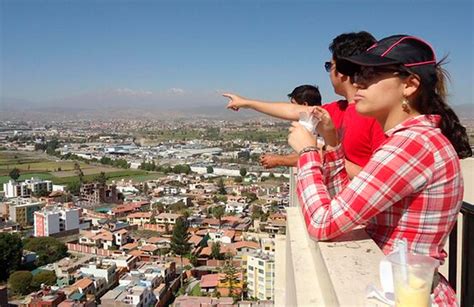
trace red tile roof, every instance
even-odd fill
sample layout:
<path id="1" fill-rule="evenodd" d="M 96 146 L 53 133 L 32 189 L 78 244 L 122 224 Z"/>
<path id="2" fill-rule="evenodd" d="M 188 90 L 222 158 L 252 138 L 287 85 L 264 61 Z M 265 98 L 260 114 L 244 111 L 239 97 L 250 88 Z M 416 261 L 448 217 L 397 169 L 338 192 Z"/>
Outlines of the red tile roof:
<path id="1" fill-rule="evenodd" d="M 245 247 L 250 248 L 256 249 L 260 248 L 260 247 L 259 243 L 251 241 L 242 241 L 238 242 L 232 243 L 232 247 L 237 250 L 238 250 Z"/>
<path id="2" fill-rule="evenodd" d="M 219 280 L 219 274 L 209 274 L 201 277 L 200 283 L 200 287 L 203 288 L 212 288 L 217 287 Z"/>
<path id="3" fill-rule="evenodd" d="M 87 278 L 84 278 L 77 281 L 77 282 L 72 285 L 72 287 L 76 287 L 81 289 L 85 289 L 94 283 L 93 282 L 91 279 Z"/>
<path id="4" fill-rule="evenodd" d="M 141 251 L 149 252 L 153 252 L 159 249 L 158 248 L 156 245 L 149 244 L 151 245 L 145 245 L 140 248 Z"/>
<path id="5" fill-rule="evenodd" d="M 152 212 L 135 212 L 128 215 L 127 218 L 151 218 L 153 214 Z"/>

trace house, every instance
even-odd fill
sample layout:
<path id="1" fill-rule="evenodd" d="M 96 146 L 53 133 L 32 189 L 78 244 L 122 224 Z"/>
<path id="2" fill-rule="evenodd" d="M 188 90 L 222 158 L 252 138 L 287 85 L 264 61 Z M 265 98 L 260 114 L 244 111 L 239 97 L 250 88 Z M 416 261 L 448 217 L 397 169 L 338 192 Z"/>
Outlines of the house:
<path id="1" fill-rule="evenodd" d="M 227 213 L 229 213 L 242 214 L 247 207 L 248 209 L 248 205 L 247 203 L 237 202 L 229 202 L 226 204 L 225 211 Z"/>
<path id="2" fill-rule="evenodd" d="M 173 225 L 176 224 L 176 220 L 182 216 L 181 214 L 165 213 L 160 213 L 156 218 L 156 223 L 159 224 L 169 224 Z"/>
<path id="3" fill-rule="evenodd" d="M 201 291 L 207 293 L 211 293 L 215 291 L 218 285 L 219 281 L 219 274 L 207 274 L 209 275 L 204 275 L 201 277 L 200 284 Z"/>
<path id="4" fill-rule="evenodd" d="M 138 225 L 140 226 L 146 223 L 150 223 L 153 216 L 153 212 L 135 212 L 128 215 L 127 216 L 127 220 L 130 225 Z"/>

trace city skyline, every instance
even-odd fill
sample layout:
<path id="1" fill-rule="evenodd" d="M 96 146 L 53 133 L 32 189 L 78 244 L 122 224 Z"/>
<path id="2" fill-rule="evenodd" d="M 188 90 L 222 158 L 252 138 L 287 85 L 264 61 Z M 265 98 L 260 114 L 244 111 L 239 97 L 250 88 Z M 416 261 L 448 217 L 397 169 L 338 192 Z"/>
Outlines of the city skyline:
<path id="1" fill-rule="evenodd" d="M 18 1 L 2 0 L 1 95 L 0 108 L 5 109 L 21 105 L 33 108 L 50 107 L 156 107 L 160 108 L 181 107 L 196 107 L 202 105 L 226 105 L 226 100 L 219 95 L 226 91 L 268 100 L 286 100 L 286 94 L 299 84 L 315 84 L 319 86 L 325 102 L 337 99 L 323 65 L 330 55 L 328 46 L 334 36 L 344 32 L 367 30 L 377 38 L 399 33 L 407 33 L 419 36 L 432 43 L 439 59 L 449 54 L 447 68 L 451 75 L 450 102 L 455 105 L 473 104 L 473 33 L 473 3 L 469 1 L 424 1 L 416 3 L 409 1 L 362 1 L 356 6 L 347 1 L 321 1 L 314 3 L 307 1 L 240 1 L 232 3 L 217 1 L 202 1 L 198 3 L 186 1 L 84 1 Z"/>

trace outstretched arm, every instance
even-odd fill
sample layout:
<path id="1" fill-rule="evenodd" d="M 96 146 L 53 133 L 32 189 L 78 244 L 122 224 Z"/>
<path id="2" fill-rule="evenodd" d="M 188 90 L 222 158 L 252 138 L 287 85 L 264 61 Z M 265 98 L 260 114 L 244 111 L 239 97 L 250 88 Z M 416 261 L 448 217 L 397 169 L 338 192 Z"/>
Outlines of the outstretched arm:
<path id="1" fill-rule="evenodd" d="M 306 112 L 311 113 L 314 108 L 311 107 L 283 102 L 266 102 L 255 100 L 248 99 L 234 94 L 226 93 L 222 96 L 229 98 L 229 102 L 227 108 L 232 110 L 237 111 L 241 108 L 245 108 L 252 109 L 258 112 L 278 118 L 282 119 L 298 121 L 299 117 L 299 112 Z"/>
<path id="2" fill-rule="evenodd" d="M 283 155 L 278 155 L 268 154 L 262 155 L 260 159 L 260 163 L 266 168 L 268 169 L 281 166 L 290 167 L 295 167 L 297 164 L 299 157 L 300 156 L 296 153 L 291 153 L 293 154 Z"/>

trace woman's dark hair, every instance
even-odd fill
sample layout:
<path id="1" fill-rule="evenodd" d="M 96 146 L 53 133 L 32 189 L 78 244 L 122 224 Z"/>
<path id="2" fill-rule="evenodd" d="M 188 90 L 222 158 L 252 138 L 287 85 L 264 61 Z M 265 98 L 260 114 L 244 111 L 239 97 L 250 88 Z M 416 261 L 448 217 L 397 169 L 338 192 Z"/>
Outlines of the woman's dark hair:
<path id="1" fill-rule="evenodd" d="M 446 86 L 446 81 L 449 80 L 449 74 L 442 66 L 446 61 L 446 56 L 433 67 L 431 71 L 427 74 L 426 70 L 419 73 L 414 69 L 411 71 L 421 76 L 419 93 L 417 97 L 411 104 L 416 110 L 422 114 L 436 114 L 441 116 L 440 128 L 442 132 L 448 139 L 456 151 L 460 159 L 466 158 L 472 156 L 472 150 L 469 143 L 469 138 L 466 132 L 466 128 L 461 124 L 458 117 L 451 107 L 445 101 L 447 93 Z"/>
<path id="2" fill-rule="evenodd" d="M 333 60 L 337 61 L 340 57 L 348 57 L 360 54 L 366 51 L 371 46 L 376 43 L 376 39 L 369 33 L 365 31 L 356 32 L 346 33 L 339 35 L 333 39 L 332 43 L 329 45 L 329 49 L 333 56 Z"/>
<path id="3" fill-rule="evenodd" d="M 322 101 L 321 95 L 317 86 L 309 85 L 303 85 L 296 87 L 289 95 L 288 93 L 288 97 L 293 99 L 295 100 L 297 104 L 302 104 L 306 102 L 308 106 L 320 106 L 321 104 L 321 99 Z"/>

